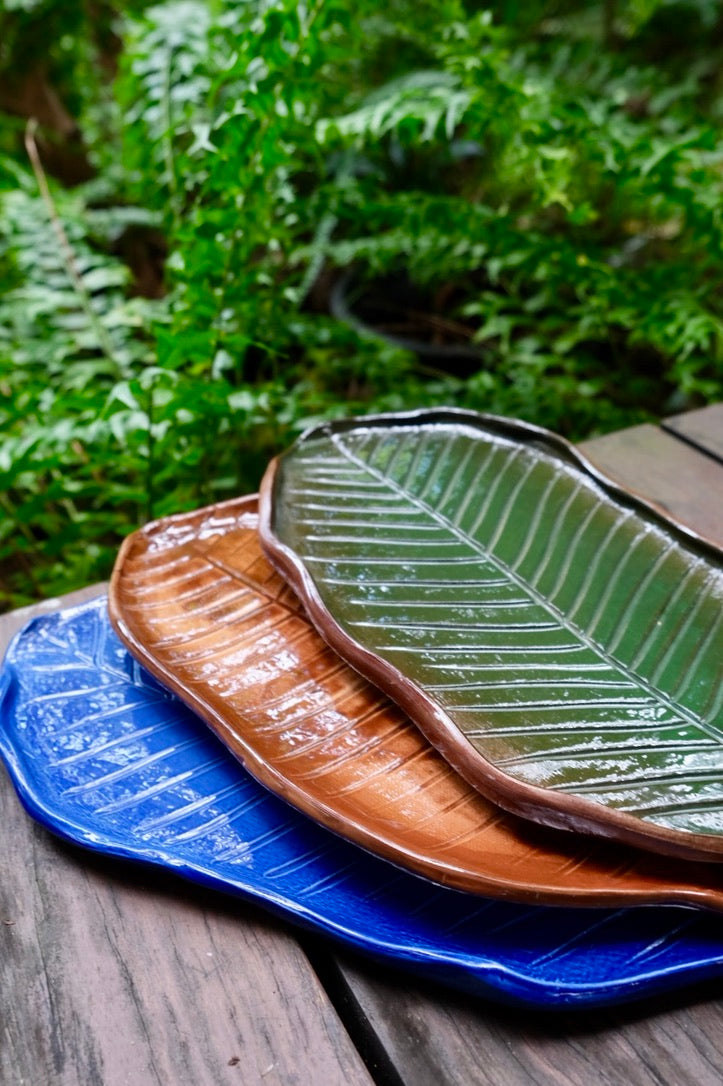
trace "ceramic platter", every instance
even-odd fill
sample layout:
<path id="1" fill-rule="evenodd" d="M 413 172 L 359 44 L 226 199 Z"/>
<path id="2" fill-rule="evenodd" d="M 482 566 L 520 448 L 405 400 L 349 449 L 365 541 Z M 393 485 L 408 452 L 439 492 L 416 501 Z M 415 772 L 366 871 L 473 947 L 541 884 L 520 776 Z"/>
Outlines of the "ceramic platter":
<path id="1" fill-rule="evenodd" d="M 673 525 L 651 507 L 610 485 L 562 439 L 526 424 L 449 410 L 335 422 L 308 432 L 270 467 L 262 487 L 261 538 L 268 555 L 298 591 L 316 627 L 338 653 L 396 700 L 462 775 L 487 797 L 519 815 L 550 825 L 603 836 L 680 857 L 723 861 L 723 565 L 721 551 Z"/>
<path id="2" fill-rule="evenodd" d="M 109 598 L 110 616 L 131 654 L 205 719 L 243 765 L 263 784 L 330 829 L 403 867 L 455 888 L 518 901 L 610 905 L 662 902 L 699 904 L 723 910 L 723 867 L 671 860 L 545 828 L 515 818 L 489 802 L 457 775 L 401 711 L 342 662 L 306 621 L 295 596 L 262 555 L 257 533 L 257 502 L 253 496 L 155 522 L 127 538 L 116 563 Z"/>
<path id="3" fill-rule="evenodd" d="M 434 885 L 374 857 L 317 826 L 258 785 L 195 716 L 139 666 L 119 642 L 107 618 L 105 598 L 66 611 L 34 619 L 11 643 L 0 681 L 0 749 L 19 793 L 27 809 L 52 831 L 95 850 L 156 864 L 206 885 L 238 893 L 298 922 L 382 959 L 484 996 L 545 1007 L 604 1004 L 638 998 L 723 973 L 723 931 L 720 916 L 679 906 L 600 910 L 535 907 L 488 900 Z"/>

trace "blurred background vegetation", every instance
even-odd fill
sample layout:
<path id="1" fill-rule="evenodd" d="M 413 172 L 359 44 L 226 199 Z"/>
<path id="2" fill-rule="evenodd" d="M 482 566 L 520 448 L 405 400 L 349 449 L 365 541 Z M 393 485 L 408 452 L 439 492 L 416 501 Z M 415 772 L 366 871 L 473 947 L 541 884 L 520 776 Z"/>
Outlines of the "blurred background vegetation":
<path id="1" fill-rule="evenodd" d="M 13 606 L 105 577 L 122 535 L 147 519 L 256 489 L 267 459 L 308 425 L 325 417 L 445 403 L 529 419 L 574 439 L 702 405 L 723 392 L 723 10 L 712 0 L 638 0 L 598 3 L 513 0 L 483 6 L 471 0 L 172 0 L 151 5 L 140 0 L 3 0 L 0 26 L 0 606 Z"/>

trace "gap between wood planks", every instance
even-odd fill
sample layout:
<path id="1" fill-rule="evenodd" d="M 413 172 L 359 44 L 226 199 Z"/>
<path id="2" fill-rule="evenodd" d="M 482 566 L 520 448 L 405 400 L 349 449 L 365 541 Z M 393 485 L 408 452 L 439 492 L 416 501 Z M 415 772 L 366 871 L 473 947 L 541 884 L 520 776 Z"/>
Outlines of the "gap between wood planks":
<path id="1" fill-rule="evenodd" d="M 326 941 L 309 934 L 301 934 L 298 940 L 340 1020 L 361 1057 L 376 1086 L 405 1086 L 405 1081 L 398 1072 L 378 1035 L 352 990 L 337 962 L 332 949 Z"/>

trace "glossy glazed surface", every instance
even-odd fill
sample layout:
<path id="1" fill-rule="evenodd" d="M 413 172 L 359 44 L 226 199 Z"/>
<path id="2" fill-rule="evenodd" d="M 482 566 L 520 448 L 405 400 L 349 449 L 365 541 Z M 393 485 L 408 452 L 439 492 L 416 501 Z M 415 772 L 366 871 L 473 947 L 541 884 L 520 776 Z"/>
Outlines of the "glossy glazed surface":
<path id="1" fill-rule="evenodd" d="M 0 677 L 0 749 L 25 806 L 51 830 L 90 848 L 167 867 L 170 872 L 259 901 L 279 913 L 376 956 L 478 994 L 544 1007 L 591 1005 L 638 998 L 723 972 L 723 936 L 720 917 L 688 909 L 656 907 L 613 911 L 545 908 L 490 901 L 437 886 L 405 873 L 326 832 L 260 787 L 192 713 L 167 692 L 132 659 L 111 630 L 104 598 L 67 611 L 34 619 L 12 643 Z"/>
<path id="2" fill-rule="evenodd" d="M 302 596 L 315 624 L 338 652 L 398 701 L 461 773 L 483 793 L 518 814 L 553 825 L 600 834 L 684 857 L 723 860 L 723 578 L 720 551 L 694 540 L 640 503 L 603 484 L 564 441 L 523 424 L 449 411 L 331 423 L 305 435 L 271 467 L 264 482 L 261 533 L 268 552 Z"/>
<path id="3" fill-rule="evenodd" d="M 296 597 L 263 557 L 257 536 L 256 498 L 246 498 L 155 522 L 127 538 L 116 564 L 109 599 L 111 618 L 133 655 L 203 717 L 257 779 L 307 814 L 366 848 L 421 874 L 456 888 L 524 901 L 599 904 L 684 901 L 723 909 L 723 869 L 679 863 L 531 825 L 495 807 L 457 775 L 399 709 L 347 666 L 326 645 L 301 613 Z"/>

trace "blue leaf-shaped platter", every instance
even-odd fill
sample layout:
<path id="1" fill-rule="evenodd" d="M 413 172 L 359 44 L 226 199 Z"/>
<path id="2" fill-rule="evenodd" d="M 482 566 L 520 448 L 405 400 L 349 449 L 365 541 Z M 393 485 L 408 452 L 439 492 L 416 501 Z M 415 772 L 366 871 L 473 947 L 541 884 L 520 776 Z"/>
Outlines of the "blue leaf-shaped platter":
<path id="1" fill-rule="evenodd" d="M 719 916 L 678 906 L 611 910 L 530 907 L 496 902 L 439 887 L 396 868 L 333 836 L 265 791 L 239 765 L 208 729 L 132 659 L 109 626 L 105 597 L 79 607 L 34 619 L 11 644 L 0 679 L 0 749 L 24 805 L 48 829 L 89 848 L 163 866 L 192 880 L 254 900 L 293 921 L 426 976 L 491 998 L 546 1007 L 592 1006 L 634 999 L 723 973 L 723 926 Z"/>

